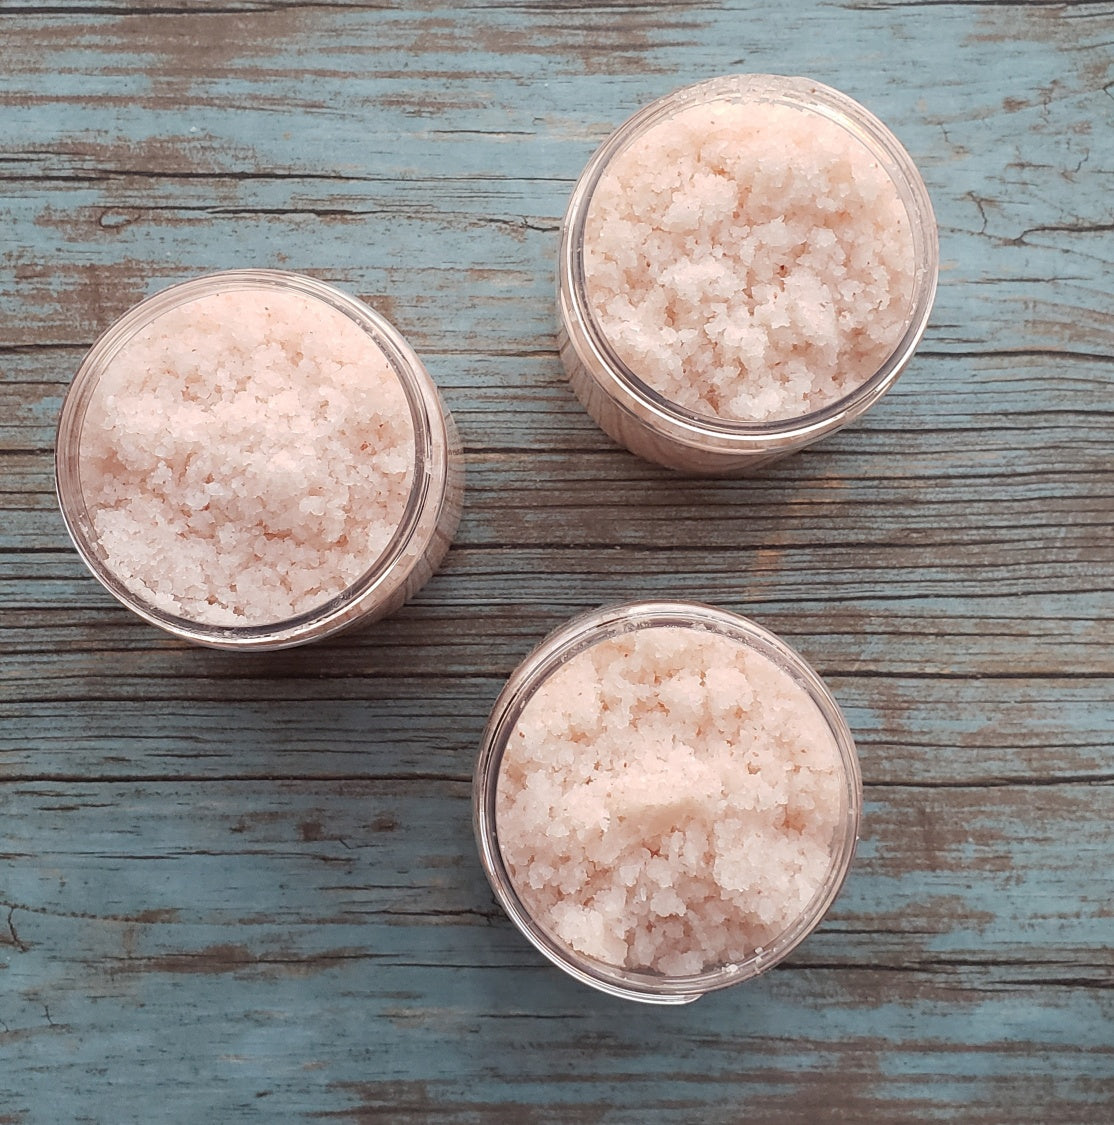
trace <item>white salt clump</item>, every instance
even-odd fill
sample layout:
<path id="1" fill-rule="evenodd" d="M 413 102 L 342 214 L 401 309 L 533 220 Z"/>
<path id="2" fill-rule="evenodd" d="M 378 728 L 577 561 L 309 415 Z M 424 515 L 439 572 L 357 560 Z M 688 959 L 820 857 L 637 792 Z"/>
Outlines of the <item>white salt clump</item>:
<path id="1" fill-rule="evenodd" d="M 243 289 L 204 295 L 163 314 L 126 343 L 107 368 L 92 400 L 81 435 L 82 490 L 107 564 L 128 589 L 168 613 L 211 626 L 269 625 L 313 608 L 343 591 L 378 559 L 398 528 L 411 487 L 415 450 L 413 423 L 403 388 L 383 352 L 354 321 L 319 299 L 274 289 Z"/>
<path id="2" fill-rule="evenodd" d="M 506 746 L 497 783 L 496 822 L 499 845 L 517 894 L 533 917 L 573 950 L 616 967 L 684 976 L 742 960 L 769 944 L 800 916 L 828 874 L 835 835 L 841 823 L 844 773 L 835 739 L 815 702 L 767 657 L 730 638 L 691 627 L 657 626 L 603 641 L 576 655 L 549 678 L 532 696 Z"/>
<path id="3" fill-rule="evenodd" d="M 688 108 L 655 125 L 616 156 L 597 184 L 586 216 L 584 266 L 588 295 L 600 328 L 624 363 L 655 392 L 698 415 L 757 422 L 801 416 L 845 396 L 876 372 L 899 343 L 908 323 L 914 275 L 913 245 L 908 215 L 892 180 L 866 147 L 842 127 L 813 111 L 762 102 L 717 102 Z"/>

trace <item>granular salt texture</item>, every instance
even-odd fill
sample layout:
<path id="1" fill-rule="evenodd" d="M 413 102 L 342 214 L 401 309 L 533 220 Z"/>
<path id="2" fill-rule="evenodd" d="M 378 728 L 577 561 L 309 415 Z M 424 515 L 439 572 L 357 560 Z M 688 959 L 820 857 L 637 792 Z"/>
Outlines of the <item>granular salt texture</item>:
<path id="1" fill-rule="evenodd" d="M 766 657 L 729 638 L 691 627 L 657 626 L 600 642 L 571 659 L 540 687 L 526 706 L 504 752 L 497 787 L 496 820 L 499 845 L 517 894 L 533 917 L 572 949 L 612 966 L 677 976 L 741 961 L 769 943 L 798 918 L 826 877 L 840 817 L 844 774 L 834 737 L 808 693 Z"/>
<path id="2" fill-rule="evenodd" d="M 585 221 L 584 266 L 588 295 L 600 328 L 624 363 L 654 391 L 696 414 L 752 423 L 801 416 L 845 396 L 877 371 L 899 343 L 908 323 L 914 275 L 913 245 L 908 216 L 892 180 L 867 149 L 839 125 L 814 112 L 770 103 L 735 104 L 721 101 L 686 109 L 658 124 L 616 156 L 595 189 Z"/>
<path id="3" fill-rule="evenodd" d="M 346 315 L 319 300 L 287 291 L 244 289 L 206 295 L 165 313 L 131 339 L 111 362 L 90 405 L 81 435 L 82 491 L 108 565 L 128 589 L 161 610 L 216 627 L 269 625 L 318 606 L 344 590 L 379 558 L 400 523 L 411 487 L 415 442 L 411 414 L 398 377 L 371 338 Z"/>

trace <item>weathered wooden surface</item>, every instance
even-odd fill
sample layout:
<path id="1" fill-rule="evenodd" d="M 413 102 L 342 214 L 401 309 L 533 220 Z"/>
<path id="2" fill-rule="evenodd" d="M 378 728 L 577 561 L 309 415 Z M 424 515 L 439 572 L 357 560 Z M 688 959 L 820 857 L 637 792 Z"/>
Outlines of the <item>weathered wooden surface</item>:
<path id="1" fill-rule="evenodd" d="M 0 4 L 0 1123 L 313 1120 L 409 1122 L 1100 1122 L 1114 1119 L 1114 712 L 1111 705 L 1114 82 L 1114 7 L 1107 3 L 581 4 L 150 3 L 93 0 L 69 5 Z M 469 777 L 480 730 L 503 677 L 546 631 L 575 611 L 616 598 L 687 595 L 748 613 L 797 644 L 835 688 L 859 742 L 867 797 L 863 843 L 851 879 L 824 926 L 778 971 L 679 1011 L 626 1006 L 578 986 L 541 961 L 493 906 L 470 840 Z M 463 432 L 470 474 L 464 523 L 446 566 L 410 608 L 364 633 L 269 657 L 187 649 L 126 614 L 81 569 L 54 507 L 51 456 L 56 410 L 73 371 L 95 334 L 142 295 L 199 272 L 245 264 L 299 269 L 345 286 L 389 314 L 428 361 Z M 809 74 L 856 95 L 891 125 L 920 162 L 940 217 L 943 269 L 936 311 L 920 353 L 899 385 L 860 425 L 746 482 L 683 481 L 614 449 L 580 410 L 562 378 L 553 343 L 552 277 L 557 227 L 570 186 L 596 142 L 639 104 L 688 81 L 737 70 Z"/>

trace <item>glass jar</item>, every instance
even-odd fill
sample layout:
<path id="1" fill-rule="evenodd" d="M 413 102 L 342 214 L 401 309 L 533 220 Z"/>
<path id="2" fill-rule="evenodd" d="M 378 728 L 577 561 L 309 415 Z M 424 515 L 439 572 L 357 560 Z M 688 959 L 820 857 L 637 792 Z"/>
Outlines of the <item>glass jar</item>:
<path id="1" fill-rule="evenodd" d="M 679 90 L 644 107 L 623 124 L 595 151 L 576 184 L 563 222 L 558 261 L 559 350 L 574 391 L 591 416 L 609 436 L 643 458 L 690 474 L 740 475 L 819 440 L 859 417 L 891 387 L 908 363 L 926 327 L 936 289 L 939 255 L 937 229 L 929 195 L 915 164 L 895 136 L 871 112 L 838 91 L 804 78 L 767 75 L 733 75 L 714 79 Z M 832 123 L 863 150 L 893 184 L 907 219 L 911 244 L 912 278 L 903 331 L 882 363 L 843 395 L 796 416 L 754 421 L 695 411 L 663 395 L 626 362 L 605 332 L 591 297 L 585 262 L 586 226 L 602 180 L 630 147 L 697 107 L 716 113 L 740 105 L 789 107 L 811 116 L 827 130 Z M 755 363 L 764 370 L 770 366 L 764 359 Z M 724 317 L 733 310 L 725 302 Z"/>
<path id="2" fill-rule="evenodd" d="M 652 1003 L 677 1004 L 693 1001 L 706 993 L 749 980 L 781 961 L 816 927 L 835 898 L 849 870 L 858 837 L 862 800 L 859 766 L 851 733 L 835 700 L 814 671 L 780 639 L 747 619 L 712 607 L 692 603 L 650 601 L 607 607 L 580 615 L 549 636 L 513 672 L 495 704 L 484 734 L 473 782 L 473 823 L 482 864 L 496 897 L 519 930 L 551 962 L 582 983 L 621 998 Z M 679 628 L 706 636 L 723 639 L 742 650 L 738 658 L 757 661 L 749 666 L 760 673 L 748 680 L 783 702 L 785 689 L 794 703 L 787 714 L 815 739 L 800 751 L 794 768 L 799 772 L 826 760 L 828 767 L 823 783 L 830 798 L 818 831 L 822 837 L 830 830 L 830 842 L 812 857 L 827 854 L 827 867 L 806 904 L 794 915 L 793 899 L 786 898 L 789 922 L 743 956 L 693 971 L 674 973 L 622 967 L 582 952 L 556 933 L 556 909 L 563 907 L 567 888 L 563 883 L 551 914 L 540 908 L 531 909 L 526 900 L 536 893 L 524 881 L 541 871 L 566 871 L 550 856 L 534 856 L 516 873 L 503 853 L 513 842 L 500 838 L 500 819 L 513 815 L 506 810 L 534 785 L 541 786 L 554 807 L 570 808 L 572 799 L 563 793 L 553 796 L 552 773 L 521 771 L 522 756 L 536 751 L 509 749 L 522 722 L 521 747 L 527 747 L 526 728 L 535 733 L 549 721 L 562 733 L 567 714 L 576 714 L 569 722 L 592 751 L 587 780 L 572 789 L 579 799 L 589 792 L 609 794 L 583 824 L 556 824 L 544 815 L 536 833 L 518 835 L 534 849 L 540 836 L 555 833 L 559 840 L 579 840 L 566 857 L 586 886 L 590 880 L 595 895 L 600 885 L 600 866 L 587 876 L 588 848 L 605 839 L 611 823 L 655 825 L 651 812 L 632 817 L 630 804 L 619 807 L 614 797 L 617 785 L 645 783 L 651 792 L 671 793 L 705 768 L 696 757 L 690 772 L 674 771 L 669 778 L 645 774 L 645 750 L 640 761 L 634 747 L 643 748 L 642 734 L 630 738 L 632 754 L 618 773 L 601 774 L 610 728 L 603 727 L 593 736 L 578 726 L 583 713 L 569 711 L 556 701 L 527 712 L 532 700 L 579 657 L 578 676 L 586 653 L 607 642 L 627 643 L 640 631 Z M 684 816 L 669 810 L 659 836 L 651 829 L 641 845 L 654 855 L 666 855 L 668 837 L 677 831 L 676 820 Z M 589 709 L 610 717 L 616 702 L 600 702 L 604 675 L 595 684 L 579 681 L 578 698 L 595 697 Z M 633 876 L 619 859 L 603 862 L 603 896 L 611 895 L 615 870 L 631 888 Z M 508 753 L 515 757 L 516 785 L 526 777 L 517 791 L 501 795 L 500 778 Z M 744 722 L 760 722 L 754 715 L 785 715 L 781 702 L 767 705 L 753 702 Z M 788 819 L 802 799 L 806 808 L 811 797 L 788 796 L 779 815 Z M 613 675 L 617 660 L 609 650 L 598 656 L 608 676 Z M 749 752 L 739 742 L 730 744 L 732 768 Z M 699 670 L 686 663 L 685 672 L 716 676 L 711 665 Z M 570 745 L 563 733 L 554 734 L 565 756 Z M 763 843 L 752 832 L 746 842 L 757 847 Z M 703 812 L 722 824 L 720 810 Z M 698 873 L 707 870 L 704 858 L 695 863 Z M 603 825 L 598 836 L 584 824 Z M 754 775 L 753 759 L 747 757 L 746 771 Z M 654 699 L 660 704 L 662 687 L 654 687 Z M 603 723 L 616 722 L 626 732 L 621 720 L 607 717 Z M 714 863 L 730 847 L 715 851 Z M 637 851 L 637 846 L 621 853 L 625 858 Z M 673 733 L 674 746 L 682 739 L 680 733 Z M 680 800 L 690 802 L 692 795 L 682 794 Z M 806 894 L 812 882 L 795 894 Z M 709 744 L 708 755 L 719 752 Z M 555 882 L 565 876 L 553 873 Z"/>
<path id="3" fill-rule="evenodd" d="M 180 638 L 205 646 L 235 650 L 277 649 L 315 641 L 356 624 L 369 622 L 395 611 L 425 583 L 444 558 L 460 518 L 463 482 L 462 460 L 457 432 L 432 380 L 412 348 L 391 324 L 362 302 L 319 280 L 283 271 L 246 269 L 215 273 L 174 285 L 133 307 L 101 335 L 85 357 L 63 402 L 58 429 L 55 456 L 57 496 L 65 523 L 76 548 L 91 572 L 119 601 L 147 621 Z M 98 525 L 99 502 L 91 504 L 90 497 L 103 482 L 102 467 L 125 455 L 117 448 L 102 449 L 87 423 L 91 415 L 106 427 L 123 410 L 139 411 L 136 388 L 112 367 L 124 354 L 135 365 L 133 348 L 160 347 L 167 353 L 180 342 L 173 325 L 186 324 L 194 332 L 189 315 L 208 317 L 182 345 L 182 367 L 158 367 L 160 380 L 144 385 L 144 392 L 178 395 L 178 385 L 202 378 L 198 364 L 190 358 L 190 343 L 206 346 L 205 331 L 221 333 L 222 348 L 229 330 L 239 331 L 245 316 L 273 308 L 306 312 L 301 358 L 287 351 L 282 362 L 303 365 L 282 370 L 302 370 L 312 347 L 315 357 L 322 356 L 317 372 L 342 370 L 359 395 L 370 395 L 364 379 L 379 378 L 378 393 L 396 405 L 396 432 L 405 435 L 392 468 L 397 480 L 393 510 L 374 531 L 386 546 L 369 546 L 365 569 L 359 533 L 343 571 L 330 578 L 336 588 L 324 594 L 319 604 L 298 605 L 269 619 L 265 614 L 245 624 L 207 621 L 208 611 L 176 612 L 183 590 L 172 589 L 166 597 L 151 592 L 180 581 L 201 592 L 193 604 L 200 604 L 206 588 L 199 576 L 203 568 L 194 556 L 179 576 L 124 573 Z M 244 399 L 221 401 L 221 382 L 227 363 L 224 351 L 206 369 L 215 381 L 190 403 L 189 414 L 175 414 L 197 428 L 192 451 L 182 460 L 207 455 L 206 443 L 224 453 L 221 437 L 207 435 L 207 428 L 225 427 L 219 433 L 239 435 L 227 445 L 229 473 L 209 472 L 201 487 L 223 495 L 242 487 L 234 478 L 250 461 L 260 496 L 273 486 L 274 472 L 282 472 L 296 499 L 300 481 L 306 487 L 307 511 L 324 515 L 335 509 L 344 520 L 354 517 L 344 498 L 359 491 L 340 487 L 335 495 L 321 495 L 341 462 L 330 462 L 312 482 L 318 494 L 311 497 L 304 464 L 298 465 L 297 452 L 301 448 L 311 460 L 322 442 L 333 440 L 333 410 L 341 416 L 351 407 L 340 390 L 336 401 L 324 402 L 332 390 L 322 391 L 313 423 L 307 420 L 301 446 L 292 445 L 293 453 L 279 452 L 270 463 L 258 465 L 257 432 L 229 417 Z M 266 338 L 256 352 L 238 343 L 246 365 L 260 355 L 258 372 L 251 368 L 244 385 L 252 388 L 254 378 L 270 378 L 275 345 Z M 346 435 L 344 440 L 354 442 L 355 455 L 343 458 L 343 472 L 369 473 L 359 450 L 370 447 Z M 348 531 L 370 528 L 372 519 L 361 506 L 353 522 L 329 533 L 346 544 Z M 182 502 L 192 521 L 204 520 L 204 497 L 195 494 Z M 290 534 L 260 523 L 258 551 L 265 550 L 267 542 Z M 277 450 L 282 443 L 282 427 L 270 415 L 268 439 Z M 327 537 L 313 546 L 318 559 L 330 560 L 333 544 Z M 157 450 L 141 454 L 164 476 L 168 471 Z M 221 318 L 220 300 L 237 302 L 238 313 Z M 265 412 L 276 391 L 257 391 L 260 411 Z M 172 566 L 172 554 L 162 545 L 158 554 L 164 571 Z M 218 521 L 205 532 L 219 541 L 226 532 Z M 167 447 L 157 434 L 143 438 L 165 454 Z M 167 397 L 167 412 L 181 409 L 182 398 Z M 304 399 L 289 408 L 298 425 Z M 356 434 L 367 419 L 358 416 L 351 421 Z M 129 530 L 142 549 L 146 545 L 142 533 Z M 314 598 L 312 578 L 304 578 L 310 592 L 305 597 Z M 349 348 L 332 359 L 329 348 Z M 295 341 L 301 327 L 286 329 Z M 154 367 L 146 366 L 143 378 L 149 380 Z M 122 503 L 129 502 L 115 483 Z"/>

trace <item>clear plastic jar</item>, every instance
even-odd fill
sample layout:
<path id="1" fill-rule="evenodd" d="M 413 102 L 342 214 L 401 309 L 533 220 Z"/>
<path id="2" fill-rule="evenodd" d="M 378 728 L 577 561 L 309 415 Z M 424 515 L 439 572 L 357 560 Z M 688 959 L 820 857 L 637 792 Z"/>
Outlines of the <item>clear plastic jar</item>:
<path id="1" fill-rule="evenodd" d="M 519 930 L 550 961 L 582 983 L 621 998 L 652 1003 L 677 1004 L 693 1001 L 706 993 L 751 979 L 781 961 L 816 927 L 835 898 L 849 870 L 858 837 L 862 798 L 860 773 L 852 736 L 835 700 L 814 671 L 781 640 L 749 620 L 712 607 L 684 602 L 642 602 L 607 607 L 578 616 L 549 636 L 511 675 L 490 714 L 475 771 L 473 789 L 474 828 L 483 867 L 497 898 Z M 638 817 L 630 812 L 644 798 L 640 791 L 634 805 L 619 805 L 614 795 L 626 782 L 648 786 L 652 805 L 654 791 L 676 795 L 678 809 L 691 809 L 692 794 L 680 791 L 705 767 L 698 753 L 692 760 L 691 772 L 672 771 L 668 777 L 644 773 L 647 768 L 642 733 L 630 736 L 630 758 L 621 762 L 619 772 L 604 772 L 604 757 L 612 752 L 603 743 L 612 736 L 607 725 L 594 734 L 580 733 L 584 745 L 591 747 L 592 760 L 587 762 L 588 782 L 581 773 L 576 786 L 553 797 L 555 783 L 547 755 L 541 768 L 522 770 L 523 755 L 537 754 L 525 732 L 552 729 L 563 732 L 567 714 L 576 713 L 572 723 L 579 733 L 584 714 L 544 700 L 530 713 L 530 704 L 572 661 L 581 660 L 574 668 L 580 677 L 586 653 L 607 642 L 631 643 L 633 634 L 644 630 L 671 629 L 676 635 L 679 628 L 699 638 L 683 642 L 703 644 L 707 634 L 740 647 L 739 659 L 756 662 L 747 666 L 759 672 L 748 682 L 766 688 L 768 702 L 754 701 L 742 722 L 759 722 L 758 715 L 788 716 L 814 739 L 801 749 L 793 768 L 798 772 L 813 768 L 818 760 L 826 765 L 823 785 L 830 798 L 818 825 L 799 827 L 800 832 L 816 830 L 826 843 L 812 858 L 827 854 L 827 866 L 804 907 L 794 914 L 794 903 L 814 885 L 811 881 L 785 896 L 788 923 L 750 950 L 749 954 L 689 972 L 674 973 L 622 967 L 579 951 L 555 932 L 557 911 L 578 893 L 557 882 L 539 892 L 532 881 L 538 871 L 563 872 L 567 861 L 577 873 L 590 870 L 580 885 L 592 887 L 595 895 L 610 896 L 622 880 L 634 893 L 631 870 L 622 866 L 638 850 L 623 839 L 623 860 L 609 860 L 598 866 L 588 853 L 590 847 L 615 848 L 617 843 L 600 844 L 615 823 L 625 826 L 634 823 L 648 834 L 642 845 L 654 855 L 666 855 L 666 840 L 677 833 L 677 821 L 685 815 L 671 810 L 659 815 L 675 819 L 654 821 L 650 812 Z M 587 816 L 583 824 L 555 823 L 552 816 L 533 833 L 521 833 L 521 825 L 508 810 L 535 786 L 554 807 L 571 808 L 569 791 L 579 798 L 591 792 L 604 792 L 603 806 L 595 808 L 596 821 Z M 560 841 L 577 840 L 577 844 L 559 844 L 562 859 L 535 855 L 518 871 L 504 856 L 524 841 L 527 849 L 536 849 L 539 838 L 553 833 Z M 594 683 L 580 683 L 575 698 L 595 698 L 588 710 L 607 716 L 613 715 L 614 700 L 600 702 L 604 675 Z M 740 743 L 730 743 L 730 777 L 744 778 L 733 766 L 751 751 Z M 501 791 L 500 774 L 511 757 L 515 759 L 513 793 Z M 791 796 L 775 815 L 797 817 L 799 800 L 807 809 L 809 797 Z M 556 895 L 556 905 L 531 910 L 526 900 L 539 893 Z M 662 675 L 661 684 L 671 675 L 722 673 L 722 664 L 712 667 L 684 669 Z M 617 657 L 609 650 L 596 650 L 608 676 L 613 676 Z M 516 841 L 500 837 L 501 816 L 505 826 L 509 815 L 516 828 Z M 564 733 L 554 734 L 566 768 L 570 742 Z M 683 742 L 679 731 L 662 741 L 659 728 L 654 747 Z M 719 809 L 708 808 L 700 813 L 722 824 Z M 714 863 L 734 861 L 722 854 L 728 849 L 715 849 Z M 751 775 L 763 769 L 748 758 L 744 769 Z M 746 838 L 746 846 L 760 847 L 764 842 L 752 834 Z M 705 751 L 710 756 L 723 750 L 710 742 Z M 670 920 L 664 917 L 649 926 L 650 933 Z M 709 870 L 701 860 L 694 867 L 699 873 Z M 604 724 L 615 722 L 626 732 L 621 720 L 605 718 Z M 699 901 L 685 905 L 699 911 L 702 907 Z M 558 882 L 564 875 L 550 874 L 545 876 Z M 752 911 L 755 903 L 748 898 L 746 910 Z M 776 841 L 782 829 L 773 824 Z M 695 951 L 705 959 L 707 948 Z M 731 946 L 730 934 L 722 949 Z M 662 913 L 677 913 L 667 906 Z M 792 860 L 784 870 L 793 871 Z M 677 886 L 686 889 L 678 876 Z M 768 877 L 763 864 L 761 877 Z M 748 776 L 740 784 L 750 785 Z M 690 883 L 687 888 L 705 885 Z"/>
<path id="2" fill-rule="evenodd" d="M 936 289 L 939 254 L 936 224 L 927 190 L 915 164 L 895 136 L 868 110 L 836 90 L 803 78 L 766 75 L 734 75 L 683 88 L 644 107 L 617 129 L 593 155 L 575 186 L 563 223 L 558 262 L 559 351 L 573 388 L 585 408 L 608 435 L 641 457 L 684 472 L 717 475 L 740 475 L 819 440 L 857 418 L 891 387 L 908 363 L 926 327 Z M 601 181 L 630 147 L 695 107 L 712 111 L 740 105 L 790 107 L 812 116 L 827 129 L 829 121 L 858 143 L 892 182 L 906 214 L 912 245 L 912 280 L 903 332 L 881 365 L 841 397 L 793 417 L 776 417 L 763 421 L 738 420 L 684 407 L 657 391 L 626 363 L 606 334 L 591 298 L 585 263 L 586 224 Z"/>
<path id="3" fill-rule="evenodd" d="M 423 586 L 444 557 L 460 519 L 464 472 L 456 430 L 433 382 L 417 355 L 395 328 L 364 303 L 327 284 L 305 276 L 275 270 L 236 270 L 207 275 L 170 287 L 130 309 L 98 339 L 84 359 L 63 402 L 56 442 L 56 487 L 62 514 L 75 547 L 94 576 L 122 603 L 150 623 L 192 643 L 232 650 L 278 649 L 318 640 L 358 623 L 367 623 L 394 611 Z M 107 456 L 87 430 L 87 418 L 117 416 L 130 391 L 112 364 L 153 337 L 158 345 L 177 339 L 166 317 L 189 317 L 192 309 L 207 309 L 191 342 L 204 344 L 205 323 L 221 332 L 243 320 L 222 320 L 218 311 L 221 299 L 245 302 L 250 314 L 258 295 L 261 308 L 287 307 L 312 313 L 305 322 L 325 369 L 332 346 L 349 348 L 332 365 L 334 372 L 348 363 L 346 376 L 362 395 L 371 395 L 361 380 L 374 367 L 385 397 L 395 403 L 399 432 L 408 436 L 396 463 L 396 506 L 375 531 L 386 546 L 369 547 L 365 567 L 359 530 L 372 524 L 375 513 L 344 504 L 350 489 L 341 487 L 342 498 L 320 494 L 334 466 L 332 462 L 313 479 L 318 495 L 307 498 L 307 511 L 327 513 L 333 503 L 346 521 L 338 541 L 355 528 L 355 541 L 344 569 L 329 577 L 333 585 L 318 604 L 296 605 L 273 620 L 259 614 L 249 623 L 213 623 L 204 612 L 176 613 L 150 591 L 187 578 L 123 573 L 98 526 L 99 502 L 91 504 Z M 262 495 L 273 484 L 275 471 L 285 472 L 295 494 L 307 471 L 296 461 L 299 448 L 312 460 L 320 443 L 330 440 L 332 408 L 343 414 L 350 402 L 315 406 L 320 416 L 307 423 L 302 445 L 251 471 Z M 203 432 L 219 411 L 225 433 L 236 433 L 236 421 L 228 422 L 229 401 L 220 402 L 223 358 L 215 363 L 217 390 L 190 407 L 188 419 Z M 258 454 L 250 421 L 228 448 L 229 479 Z M 186 381 L 189 341 L 182 345 L 184 368 L 158 367 L 163 379 Z M 189 581 L 204 592 L 200 564 L 191 556 Z M 236 487 L 212 472 L 204 487 L 218 491 Z M 315 544 L 316 558 L 330 560 L 331 541 Z M 183 503 L 183 510 L 205 509 L 196 494 Z M 283 537 L 261 522 L 259 540 Z M 358 439 L 345 437 L 355 443 L 356 455 L 344 458 L 346 467 L 361 461 Z M 270 421 L 275 444 L 282 445 L 282 426 Z M 315 597 L 311 571 L 307 571 L 305 599 Z M 269 378 L 270 360 L 262 354 L 258 370 Z M 153 452 L 150 457 L 156 474 L 168 471 Z M 218 539 L 223 532 L 218 520 L 206 533 Z M 244 365 L 253 363 L 255 352 L 244 349 Z M 349 419 L 356 434 L 364 419 Z M 297 419 L 302 399 L 291 414 Z M 158 557 L 169 558 L 164 545 Z M 143 439 L 158 445 L 158 436 Z M 198 379 L 196 364 L 189 378 Z"/>

